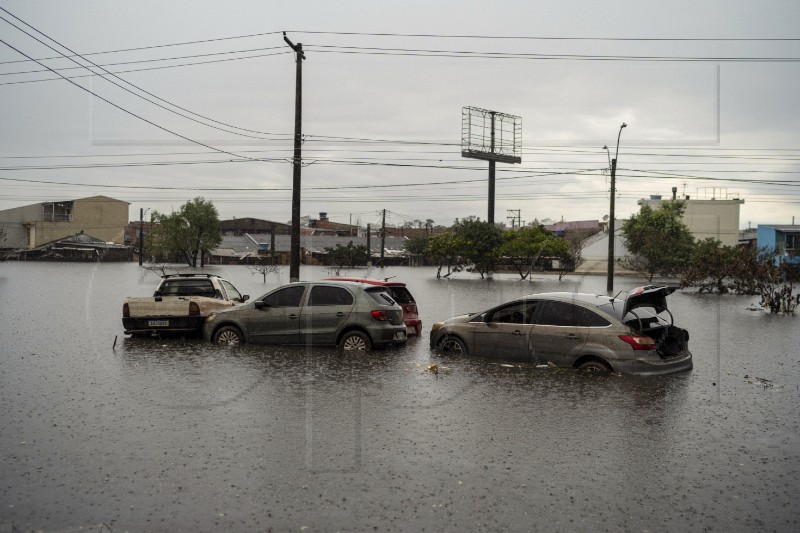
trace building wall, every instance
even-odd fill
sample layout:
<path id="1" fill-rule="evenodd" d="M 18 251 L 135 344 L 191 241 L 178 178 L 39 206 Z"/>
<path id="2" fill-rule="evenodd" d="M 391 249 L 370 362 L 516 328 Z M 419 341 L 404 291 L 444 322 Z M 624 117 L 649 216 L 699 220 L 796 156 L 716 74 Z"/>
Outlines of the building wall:
<path id="1" fill-rule="evenodd" d="M 724 245 L 737 246 L 739 242 L 739 231 L 740 205 L 744 203 L 742 199 L 724 200 L 690 200 L 683 200 L 685 207 L 683 219 L 694 237 L 698 240 L 703 240 L 710 237 L 717 239 Z M 640 200 L 639 205 L 646 204 L 657 210 L 663 200 Z"/>
<path id="2" fill-rule="evenodd" d="M 104 196 L 96 196 L 72 201 L 71 220 L 55 221 L 43 221 L 42 203 L 29 205 L 0 212 L 0 223 L 9 235 L 1 246 L 15 248 L 34 248 L 50 242 L 83 232 L 106 242 L 124 244 L 125 227 L 128 223 L 128 203 Z"/>

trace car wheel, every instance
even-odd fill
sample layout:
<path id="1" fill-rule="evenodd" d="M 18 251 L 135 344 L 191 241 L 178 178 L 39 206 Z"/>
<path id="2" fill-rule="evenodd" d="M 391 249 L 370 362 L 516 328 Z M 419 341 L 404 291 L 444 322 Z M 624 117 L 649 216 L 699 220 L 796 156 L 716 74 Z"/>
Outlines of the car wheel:
<path id="1" fill-rule="evenodd" d="M 465 355 L 469 353 L 466 345 L 460 338 L 450 336 L 446 336 L 440 341 L 439 346 L 441 352 L 457 355 Z"/>
<path id="2" fill-rule="evenodd" d="M 371 343 L 369 337 L 363 333 L 358 331 L 353 331 L 345 334 L 341 339 L 339 343 L 339 348 L 344 351 L 364 351 L 371 348 Z"/>
<path id="3" fill-rule="evenodd" d="M 582 371 L 596 373 L 611 373 L 612 369 L 604 362 L 600 360 L 596 359 L 592 359 L 584 362 L 579 365 L 578 369 Z"/>
<path id="4" fill-rule="evenodd" d="M 218 329 L 213 336 L 213 342 L 228 345 L 233 345 L 244 344 L 244 338 L 240 330 L 234 326 L 225 326 Z"/>

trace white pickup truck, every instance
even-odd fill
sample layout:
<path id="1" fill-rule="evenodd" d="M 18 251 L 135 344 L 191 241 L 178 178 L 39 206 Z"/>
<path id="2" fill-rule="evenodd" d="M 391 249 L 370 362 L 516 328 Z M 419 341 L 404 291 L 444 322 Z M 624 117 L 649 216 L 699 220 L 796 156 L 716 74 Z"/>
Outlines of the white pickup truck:
<path id="1" fill-rule="evenodd" d="M 200 333 L 207 314 L 214 311 L 242 304 L 248 299 L 249 295 L 243 295 L 228 281 L 212 274 L 176 274 L 164 276 L 152 297 L 130 297 L 125 299 L 123 306 L 123 324 L 126 334 L 157 334 L 161 332 L 188 333 Z"/>

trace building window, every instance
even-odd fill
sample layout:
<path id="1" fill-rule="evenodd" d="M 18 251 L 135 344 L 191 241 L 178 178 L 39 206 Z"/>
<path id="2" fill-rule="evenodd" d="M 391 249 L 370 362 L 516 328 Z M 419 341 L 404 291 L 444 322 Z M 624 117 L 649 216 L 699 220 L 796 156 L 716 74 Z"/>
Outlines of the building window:
<path id="1" fill-rule="evenodd" d="M 798 250 L 798 245 L 800 245 L 800 234 L 786 234 L 784 239 L 785 245 L 785 251 L 787 254 L 794 255 Z"/>
<path id="2" fill-rule="evenodd" d="M 42 220 L 49 222 L 68 222 L 72 221 L 72 216 L 73 202 L 54 202 L 50 203 L 42 203 Z"/>

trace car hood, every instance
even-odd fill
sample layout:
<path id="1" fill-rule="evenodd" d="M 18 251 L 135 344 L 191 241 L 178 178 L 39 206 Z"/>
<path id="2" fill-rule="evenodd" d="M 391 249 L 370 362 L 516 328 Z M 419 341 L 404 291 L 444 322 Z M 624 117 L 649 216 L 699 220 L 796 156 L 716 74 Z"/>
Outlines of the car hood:
<path id="1" fill-rule="evenodd" d="M 673 286 L 652 286 L 639 287 L 630 291 L 625 301 L 623 316 L 632 310 L 639 307 L 649 307 L 654 308 L 658 314 L 667 309 L 667 304 L 666 297 L 674 292 L 678 288 Z"/>
<path id="2" fill-rule="evenodd" d="M 470 321 L 470 319 L 476 316 L 476 313 L 471 313 L 469 314 L 465 314 L 452 317 L 444 321 L 444 324 L 465 323 Z"/>

